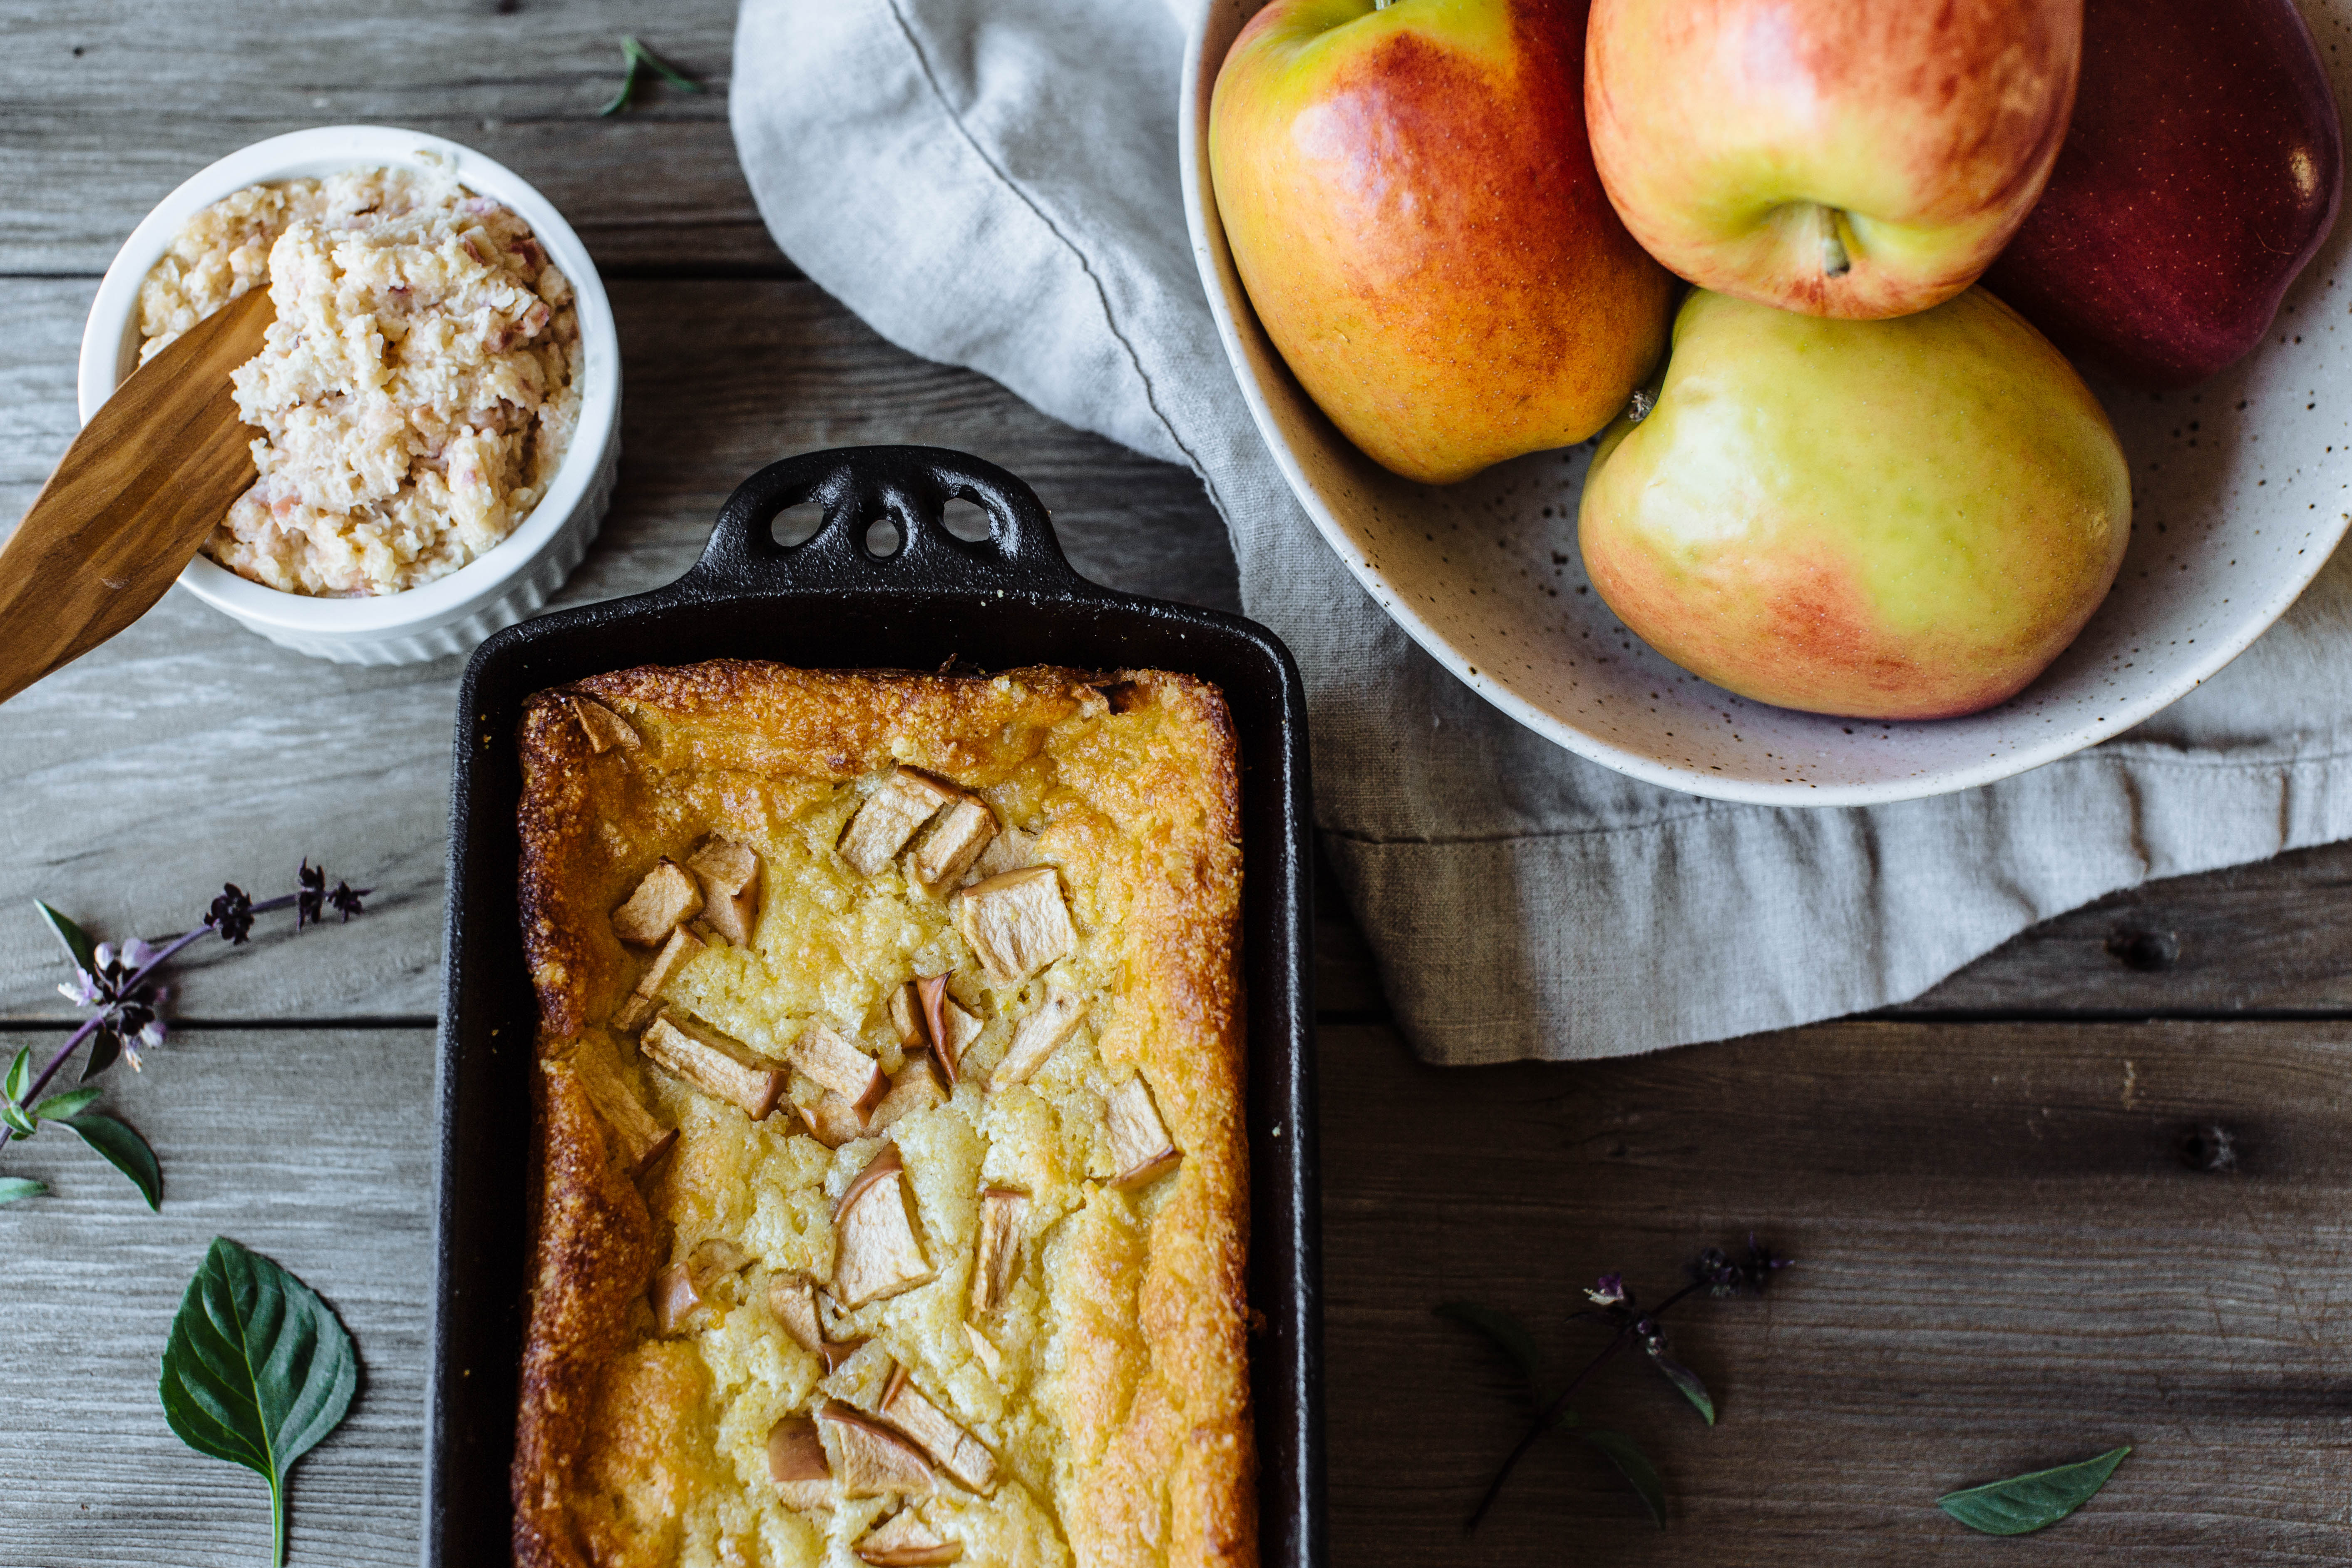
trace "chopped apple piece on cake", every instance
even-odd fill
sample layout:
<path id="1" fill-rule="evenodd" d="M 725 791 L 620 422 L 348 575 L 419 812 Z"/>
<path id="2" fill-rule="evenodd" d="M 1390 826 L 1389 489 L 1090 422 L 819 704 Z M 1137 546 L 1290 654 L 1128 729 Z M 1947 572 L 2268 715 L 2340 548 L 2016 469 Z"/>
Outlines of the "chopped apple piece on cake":
<path id="1" fill-rule="evenodd" d="M 1018 1262 L 1018 1253 L 1029 1203 L 1028 1194 L 1016 1190 L 992 1187 L 983 1193 L 971 1289 L 971 1316 L 975 1321 L 988 1316 L 1006 1300 Z"/>
<path id="2" fill-rule="evenodd" d="M 984 1496 L 993 1492 L 997 1484 L 996 1460 L 987 1447 L 914 1386 L 904 1365 L 894 1371 L 876 1413 L 915 1441 L 927 1452 L 933 1463 L 966 1489 Z"/>
<path id="3" fill-rule="evenodd" d="M 696 1313 L 710 1304 L 714 1284 L 747 1266 L 751 1258 L 732 1243 L 718 1237 L 700 1242 L 686 1260 L 667 1266 L 656 1273 L 649 1291 L 658 1331 L 666 1335 L 677 1333 L 689 1326 Z"/>
<path id="4" fill-rule="evenodd" d="M 675 861 L 664 856 L 640 883 L 627 900 L 611 915 L 614 931 L 623 942 L 646 946 L 663 943 L 677 927 L 695 918 L 702 910 L 704 899 L 694 877 Z"/>
<path id="5" fill-rule="evenodd" d="M 861 1117 L 884 1094 L 888 1083 L 879 1063 L 853 1042 L 822 1021 L 812 1019 L 785 1055 L 793 1066 L 819 1085 L 841 1096 Z"/>
<path id="6" fill-rule="evenodd" d="M 1160 1118 L 1148 1086 L 1139 1074 L 1115 1088 L 1108 1098 L 1108 1118 L 1116 1173 L 1111 1179 L 1112 1186 L 1128 1187 L 1142 1184 L 1176 1165 L 1182 1159 Z"/>
<path id="7" fill-rule="evenodd" d="M 950 891 L 997 834 L 998 826 L 994 812 L 976 795 L 961 795 L 939 814 L 930 830 L 916 847 L 908 864 L 916 881 L 935 898 Z"/>
<path id="8" fill-rule="evenodd" d="M 687 865 L 698 879 L 705 902 L 705 917 L 712 928 L 734 945 L 749 946 L 757 921 L 761 864 L 756 854 L 744 845 L 714 836 L 689 858 Z"/>
<path id="9" fill-rule="evenodd" d="M 953 900 L 957 928 L 996 984 L 1013 985 L 1070 952 L 1077 941 L 1055 869 L 1050 866 L 1029 868 L 999 875 L 962 889 Z"/>
<path id="10" fill-rule="evenodd" d="M 865 1121 L 856 1109 L 836 1092 L 828 1090 L 814 1104 L 794 1107 L 794 1112 L 810 1134 L 827 1148 L 835 1149 L 865 1134 Z"/>
<path id="11" fill-rule="evenodd" d="M 835 1497 L 830 1462 L 814 1420 L 805 1416 L 786 1416 L 772 1427 L 767 1445 L 769 1472 L 778 1496 L 788 1507 L 805 1510 L 828 1506 Z"/>
<path id="12" fill-rule="evenodd" d="M 923 1496 L 935 1492 L 938 1479 L 930 1464 L 919 1448 L 893 1430 L 835 1399 L 821 1408 L 817 1419 L 830 1428 L 840 1460 L 839 1479 L 845 1497 L 855 1498 L 890 1495 Z"/>
<path id="13" fill-rule="evenodd" d="M 903 1160 L 896 1145 L 885 1146 L 849 1185 L 835 1211 L 838 1242 L 834 1289 L 844 1308 L 851 1309 L 898 1295 L 930 1279 L 935 1275 L 913 1230 L 903 1184 Z"/>
<path id="14" fill-rule="evenodd" d="M 631 751 L 641 749 L 642 742 L 635 730 L 611 710 L 591 698 L 574 695 L 566 700 L 593 753 L 602 754 L 616 746 Z"/>
<path id="15" fill-rule="evenodd" d="M 812 1354 L 819 1354 L 824 1342 L 816 1306 L 814 1284 L 804 1274 L 780 1274 L 770 1278 L 768 1288 L 768 1301 L 771 1310 L 794 1342 Z"/>
<path id="16" fill-rule="evenodd" d="M 1006 828 L 991 840 L 972 868 L 983 879 L 1030 866 L 1036 842 L 1035 836 L 1018 828 Z"/>
<path id="17" fill-rule="evenodd" d="M 874 1108 L 866 1119 L 865 1131 L 869 1134 L 880 1134 L 905 1117 L 946 1102 L 948 1096 L 931 1066 L 929 1052 L 909 1053 L 905 1066 L 890 1080 L 890 1088 Z"/>
<path id="18" fill-rule="evenodd" d="M 1087 1000 L 1080 994 L 1056 987 L 1050 989 L 1045 1002 L 1016 1026 L 1012 1042 L 992 1077 L 992 1084 L 1013 1084 L 1026 1081 L 1048 1060 L 1087 1013 Z"/>
<path id="19" fill-rule="evenodd" d="M 644 1053 L 667 1071 L 710 1095 L 734 1104 L 755 1122 L 772 1112 L 788 1082 L 787 1073 L 744 1045 L 666 1009 L 646 1029 L 641 1043 Z"/>
<path id="20" fill-rule="evenodd" d="M 677 1142 L 677 1130 L 660 1126 L 638 1098 L 636 1093 L 597 1047 L 589 1044 L 575 1053 L 571 1065 L 592 1105 L 617 1138 L 619 1152 L 633 1179 L 642 1177 Z"/>
<path id="21" fill-rule="evenodd" d="M 962 1554 L 961 1543 L 945 1539 L 921 1519 L 913 1508 L 904 1509 L 860 1539 L 854 1549 L 860 1560 L 877 1568 L 931 1568 L 958 1562 Z"/>
<path id="22" fill-rule="evenodd" d="M 660 950 L 636 983 L 636 993 L 649 998 L 656 998 L 671 977 L 691 958 L 706 950 L 704 944 L 693 932 L 682 926 L 672 931 Z"/>
<path id="23" fill-rule="evenodd" d="M 861 875 L 874 876 L 887 867 L 926 821 L 960 796 L 956 791 L 910 769 L 898 767 L 863 802 L 847 825 L 837 846 L 842 858 Z"/>

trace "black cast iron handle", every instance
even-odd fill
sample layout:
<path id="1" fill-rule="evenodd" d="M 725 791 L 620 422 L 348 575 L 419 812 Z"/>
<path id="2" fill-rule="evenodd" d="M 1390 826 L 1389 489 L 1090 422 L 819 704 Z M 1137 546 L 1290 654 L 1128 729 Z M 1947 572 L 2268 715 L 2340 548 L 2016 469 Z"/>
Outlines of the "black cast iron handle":
<path id="1" fill-rule="evenodd" d="M 950 448 L 902 446 L 830 449 L 772 463 L 742 482 L 725 503 L 701 559 L 681 585 L 738 593 L 772 587 L 996 594 L 1013 592 L 1063 595 L 1086 584 L 1067 564 L 1039 499 L 1022 480 L 992 464 Z M 784 510 L 810 500 L 824 505 L 825 521 L 813 537 L 796 545 L 777 542 L 772 525 Z M 960 539 L 944 526 L 944 508 L 956 498 L 978 504 L 991 519 L 991 535 L 981 542 Z M 897 526 L 898 547 L 878 554 L 866 542 L 872 525 L 885 520 Z"/>

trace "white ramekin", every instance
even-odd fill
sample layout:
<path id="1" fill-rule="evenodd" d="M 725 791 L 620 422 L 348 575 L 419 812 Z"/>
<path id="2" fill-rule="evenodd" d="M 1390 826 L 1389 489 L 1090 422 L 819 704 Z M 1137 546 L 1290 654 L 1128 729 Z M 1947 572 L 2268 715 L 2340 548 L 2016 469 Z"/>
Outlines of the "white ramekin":
<path id="1" fill-rule="evenodd" d="M 417 165 L 427 153 L 449 159 L 459 183 L 517 211 L 572 286 L 585 360 L 581 416 L 572 443 L 543 499 L 509 537 L 456 573 L 406 592 L 373 597 L 327 598 L 286 593 L 247 581 L 199 554 L 181 574 L 177 585 L 271 640 L 311 656 L 356 664 L 404 664 L 467 651 L 490 634 L 537 611 L 583 558 L 606 510 L 619 453 L 620 357 L 615 329 L 602 282 L 582 242 L 551 203 L 520 176 L 478 152 L 428 133 L 379 126 L 331 126 L 287 133 L 248 146 L 197 172 L 162 201 L 125 240 L 99 288 L 82 339 L 78 382 L 79 417 L 86 423 L 137 363 L 139 288 L 183 224 L 196 211 L 246 186 L 360 168 Z"/>

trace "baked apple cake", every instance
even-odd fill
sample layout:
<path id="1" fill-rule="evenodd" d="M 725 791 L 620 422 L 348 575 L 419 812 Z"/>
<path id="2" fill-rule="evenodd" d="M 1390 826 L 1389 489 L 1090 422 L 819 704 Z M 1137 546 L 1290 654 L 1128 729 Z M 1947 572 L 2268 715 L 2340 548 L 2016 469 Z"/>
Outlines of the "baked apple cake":
<path id="1" fill-rule="evenodd" d="M 522 723 L 521 911 L 539 1010 L 531 1285 L 513 1477 L 519 1564 L 1247 1564 L 1255 1562 L 1254 1465 L 1245 1364 L 1247 1194 L 1235 932 L 1241 886 L 1235 748 L 1220 692 L 1179 674 L 1035 668 L 990 676 L 804 669 L 727 661 L 617 671 L 532 697 Z"/>

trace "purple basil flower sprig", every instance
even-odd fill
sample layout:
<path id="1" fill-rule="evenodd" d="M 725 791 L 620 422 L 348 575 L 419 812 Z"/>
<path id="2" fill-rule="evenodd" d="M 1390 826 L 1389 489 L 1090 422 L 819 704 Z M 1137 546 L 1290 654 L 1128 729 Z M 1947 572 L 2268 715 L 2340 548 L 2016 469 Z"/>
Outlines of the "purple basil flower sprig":
<path id="1" fill-rule="evenodd" d="M 1665 1522 L 1665 1492 L 1655 1469 L 1631 1437 L 1622 1433 L 1586 1426 L 1569 1402 L 1604 1364 L 1627 1349 L 1639 1349 L 1656 1371 L 1712 1426 L 1716 1419 L 1716 1405 L 1699 1376 L 1674 1358 L 1663 1319 L 1667 1312 L 1694 1295 L 1705 1294 L 1719 1299 L 1760 1296 L 1792 1259 L 1776 1254 L 1751 1234 L 1744 1256 L 1710 1246 L 1685 1266 L 1689 1282 L 1654 1307 L 1644 1308 L 1621 1272 L 1603 1275 L 1584 1293 L 1594 1308 L 1575 1316 L 1603 1322 L 1614 1331 L 1611 1338 L 1556 1396 L 1546 1402 L 1539 1393 L 1539 1356 L 1533 1335 L 1510 1314 L 1468 1302 L 1446 1302 L 1437 1311 L 1479 1331 L 1510 1357 L 1539 1414 L 1503 1463 L 1465 1525 L 1473 1531 L 1489 1511 L 1511 1472 L 1545 1431 L 1563 1427 L 1608 1458 L 1637 1493 L 1662 1529 Z"/>
<path id="2" fill-rule="evenodd" d="M 90 1014 L 37 1072 L 33 1069 L 31 1047 L 20 1048 L 0 1080 L 0 1149 L 14 1138 L 34 1136 L 44 1121 L 67 1125 L 131 1180 L 152 1209 L 160 1206 L 161 1171 L 151 1147 L 126 1121 L 93 1106 L 103 1089 L 84 1086 L 55 1094 L 44 1094 L 80 1046 L 89 1045 L 79 1081 L 84 1085 L 121 1059 L 141 1070 L 143 1054 L 163 1044 L 166 1031 L 160 1013 L 168 994 L 157 973 L 173 957 L 210 933 L 238 946 L 249 940 L 256 916 L 291 907 L 296 910 L 296 927 L 321 921 L 331 908 L 345 921 L 363 911 L 362 900 L 373 891 L 339 881 L 330 889 L 323 868 L 312 868 L 305 858 L 297 873 L 297 891 L 257 902 L 235 884 L 226 884 L 197 926 L 159 945 L 132 938 L 120 946 L 96 941 L 79 924 L 45 902 L 36 906 L 65 947 L 74 973 L 58 990 Z M 29 1178 L 0 1176 L 0 1205 L 38 1194 L 46 1186 Z"/>

